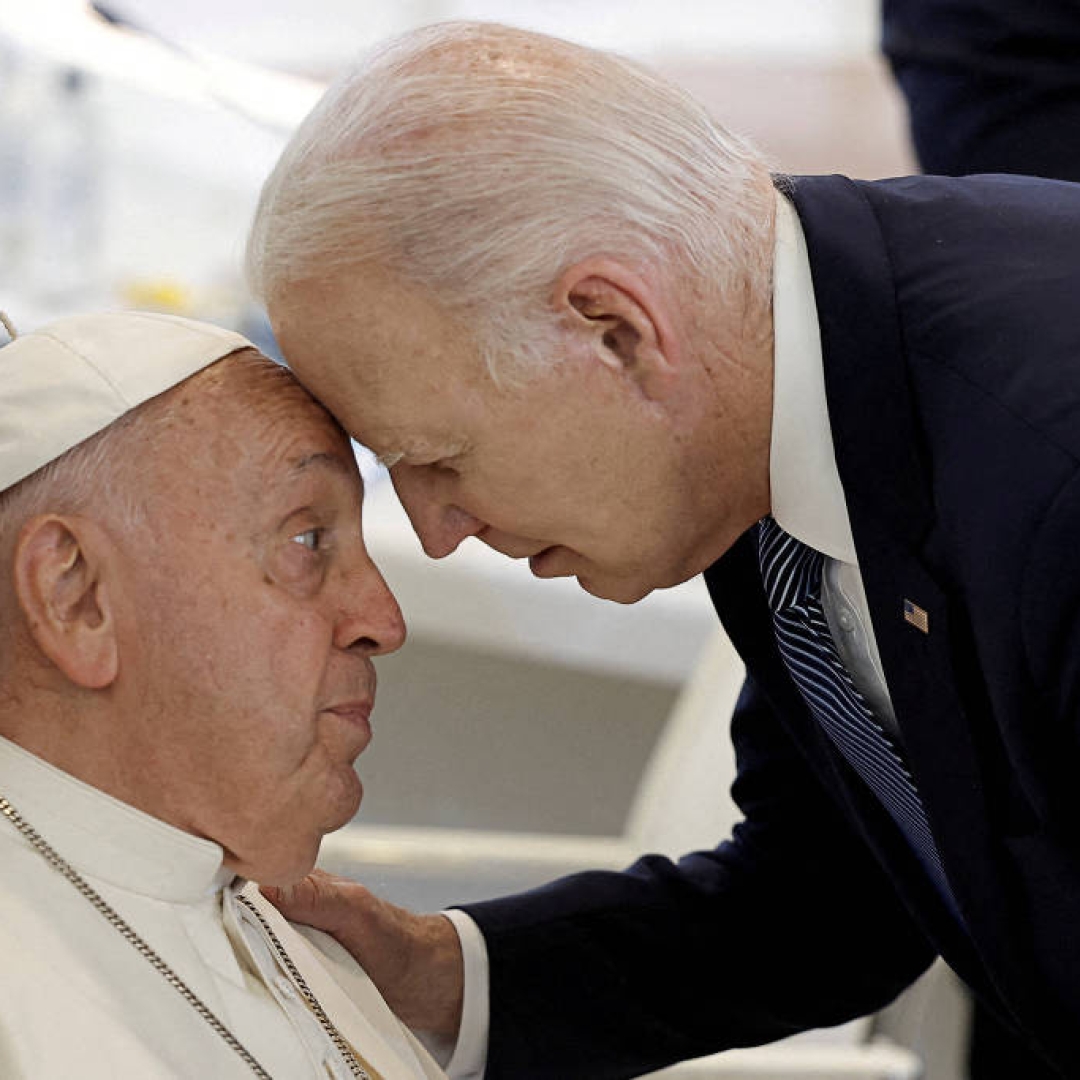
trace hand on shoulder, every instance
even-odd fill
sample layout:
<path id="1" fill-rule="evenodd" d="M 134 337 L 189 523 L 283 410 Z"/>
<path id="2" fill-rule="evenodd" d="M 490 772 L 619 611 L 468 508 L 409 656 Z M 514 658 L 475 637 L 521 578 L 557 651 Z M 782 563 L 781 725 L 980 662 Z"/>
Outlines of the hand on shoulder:
<path id="1" fill-rule="evenodd" d="M 317 869 L 293 886 L 283 888 L 263 887 L 261 891 L 290 921 L 312 926 L 333 936 L 365 970 L 392 1009 L 409 1028 L 456 1040 L 461 1017 L 463 990 L 463 964 L 458 935 L 451 922 L 442 915 L 419 915 L 377 897 L 361 884 Z"/>

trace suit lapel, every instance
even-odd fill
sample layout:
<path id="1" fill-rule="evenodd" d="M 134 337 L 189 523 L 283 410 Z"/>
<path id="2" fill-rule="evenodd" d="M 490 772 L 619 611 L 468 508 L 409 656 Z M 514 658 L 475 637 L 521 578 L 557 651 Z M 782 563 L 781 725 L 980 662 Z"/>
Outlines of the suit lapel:
<path id="1" fill-rule="evenodd" d="M 985 703 L 958 673 L 953 658 L 971 654 L 961 609 L 952 607 L 941 575 L 934 575 L 932 554 L 935 515 L 923 441 L 913 406 L 893 283 L 884 245 L 868 239 L 880 235 L 875 216 L 855 183 L 838 178 L 808 178 L 795 181 L 794 199 L 806 235 L 822 337 L 825 382 L 835 450 L 875 633 L 908 760 L 952 886 L 974 939 L 995 942 L 995 955 L 982 957 L 991 970 L 1004 962 L 1015 973 L 1030 968 L 1030 961 L 1012 954 L 1018 947 L 1008 929 L 1014 915 L 1008 906 L 983 778 L 993 773 L 986 746 L 976 746 L 971 733 L 985 727 L 988 740 L 996 736 L 970 712 Z"/>

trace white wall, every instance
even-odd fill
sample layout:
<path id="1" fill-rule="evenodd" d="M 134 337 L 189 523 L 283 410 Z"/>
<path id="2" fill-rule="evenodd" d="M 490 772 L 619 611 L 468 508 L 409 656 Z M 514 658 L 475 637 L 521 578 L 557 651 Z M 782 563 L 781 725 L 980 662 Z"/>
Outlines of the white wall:
<path id="1" fill-rule="evenodd" d="M 674 3 L 657 0 L 543 0 L 382 0 L 378 3 L 355 0 L 184 0 L 116 0 L 114 7 L 166 33 L 243 58 L 307 70 L 332 68 L 356 51 L 385 36 L 412 25 L 450 18 L 475 18 L 507 22 L 638 55 L 684 51 L 729 53 L 848 54 L 873 49 L 877 32 L 877 0 L 680 0 Z"/>

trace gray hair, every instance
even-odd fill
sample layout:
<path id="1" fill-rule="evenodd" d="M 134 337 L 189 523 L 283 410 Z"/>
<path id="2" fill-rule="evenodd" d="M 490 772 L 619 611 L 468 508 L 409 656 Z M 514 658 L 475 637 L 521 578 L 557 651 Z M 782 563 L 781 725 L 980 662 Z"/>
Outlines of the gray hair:
<path id="1" fill-rule="evenodd" d="M 443 23 L 409 32 L 385 44 L 337 81 L 297 130 L 263 189 L 248 243 L 247 270 L 254 293 L 272 304 L 292 285 L 370 262 L 424 289 L 451 314 L 470 321 L 492 373 L 554 360 L 541 352 L 554 330 L 546 301 L 562 270 L 589 255 L 602 254 L 670 270 L 675 284 L 696 280 L 732 294 L 768 287 L 772 198 L 766 161 L 747 142 L 723 130 L 690 96 L 630 60 L 494 23 Z"/>
<path id="2" fill-rule="evenodd" d="M 142 521 L 142 506 L 130 470 L 140 460 L 141 436 L 145 431 L 147 419 L 157 412 L 158 399 L 152 399 L 124 415 L 99 432 L 0 493 L 0 623 L 0 699 L 5 705 L 17 699 L 16 688 L 10 676 L 15 657 L 12 646 L 24 622 L 5 607 L 15 602 L 10 575 L 16 543 L 22 526 L 36 515 L 51 513 L 79 513 L 92 508 L 96 515 L 127 531 L 138 527 Z"/>
<path id="3" fill-rule="evenodd" d="M 138 459 L 133 443 L 145 412 L 153 412 L 150 402 L 127 413 L 107 427 L 39 469 L 12 487 L 0 493 L 0 539 L 5 550 L 23 522 L 36 515 L 48 512 L 77 512 L 91 505 L 109 505 L 125 525 L 136 525 L 140 519 L 141 509 L 130 488 L 119 474 L 123 463 Z"/>

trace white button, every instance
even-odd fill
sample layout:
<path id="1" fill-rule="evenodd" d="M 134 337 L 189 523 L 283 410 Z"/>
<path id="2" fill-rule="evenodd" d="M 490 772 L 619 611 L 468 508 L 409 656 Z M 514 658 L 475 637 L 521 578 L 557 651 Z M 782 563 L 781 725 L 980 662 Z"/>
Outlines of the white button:
<path id="1" fill-rule="evenodd" d="M 277 988 L 283 997 L 289 1000 L 295 999 L 297 995 L 295 989 L 289 979 L 282 975 L 277 975 L 274 981 Z"/>
<path id="2" fill-rule="evenodd" d="M 851 611 L 847 608 L 841 608 L 838 612 L 837 618 L 840 628 L 846 632 L 854 632 L 856 628 L 855 620 Z"/>

